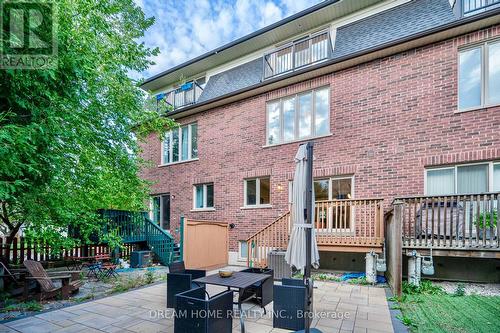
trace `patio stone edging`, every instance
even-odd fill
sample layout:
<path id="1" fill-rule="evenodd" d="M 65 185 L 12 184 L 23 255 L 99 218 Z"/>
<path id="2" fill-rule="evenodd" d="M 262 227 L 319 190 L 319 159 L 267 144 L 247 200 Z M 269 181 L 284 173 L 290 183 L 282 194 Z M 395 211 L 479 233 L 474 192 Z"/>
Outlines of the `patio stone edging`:
<path id="1" fill-rule="evenodd" d="M 398 316 L 402 316 L 402 312 L 399 308 L 395 308 L 393 307 L 398 305 L 398 303 L 388 299 L 394 296 L 390 288 L 385 288 L 387 300 L 388 305 L 394 332 L 395 333 L 408 333 L 410 332 L 407 326 L 405 326 L 401 320 L 396 317 Z"/>

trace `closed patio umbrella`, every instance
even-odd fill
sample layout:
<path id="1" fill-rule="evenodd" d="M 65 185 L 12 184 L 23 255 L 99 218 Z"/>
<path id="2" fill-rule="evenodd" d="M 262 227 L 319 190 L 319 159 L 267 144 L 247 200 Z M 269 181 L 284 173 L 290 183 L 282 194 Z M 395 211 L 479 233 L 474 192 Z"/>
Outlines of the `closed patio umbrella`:
<path id="1" fill-rule="evenodd" d="M 311 276 L 311 266 L 319 267 L 319 255 L 314 228 L 314 195 L 312 169 L 313 163 L 313 143 L 309 142 L 300 146 L 295 158 L 296 168 L 292 185 L 292 201 L 291 220 L 293 227 L 285 258 L 288 264 L 304 272 L 304 282 L 307 292 L 306 313 L 304 317 L 305 329 L 306 333 L 319 331 L 315 329 L 310 329 L 311 302 L 313 290 Z"/>
<path id="2" fill-rule="evenodd" d="M 306 187 L 307 177 L 307 143 L 300 146 L 295 158 L 296 166 L 292 187 L 292 200 L 291 221 L 293 226 L 285 258 L 288 264 L 302 271 L 307 267 L 306 244 L 306 229 L 311 227 L 311 256 L 310 264 L 316 268 L 319 267 L 319 256 L 314 228 L 312 228 L 314 224 L 314 214 L 311 214 L 311 221 L 306 221 L 304 211 L 306 207 L 306 199 L 307 191 Z M 312 191 L 312 211 L 314 211 L 314 191 Z"/>

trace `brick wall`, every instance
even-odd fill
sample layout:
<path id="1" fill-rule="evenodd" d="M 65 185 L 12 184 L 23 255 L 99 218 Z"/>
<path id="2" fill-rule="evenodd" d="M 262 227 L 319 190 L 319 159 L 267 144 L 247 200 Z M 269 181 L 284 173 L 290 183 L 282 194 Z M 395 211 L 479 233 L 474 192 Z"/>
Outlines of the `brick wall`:
<path id="1" fill-rule="evenodd" d="M 143 170 L 142 176 L 155 182 L 153 193 L 171 193 L 174 197 L 171 204 L 172 229 L 177 228 L 181 213 L 188 218 L 227 221 L 236 225 L 230 232 L 230 251 L 237 251 L 237 240 L 242 240 L 271 222 L 280 214 L 288 210 L 288 181 L 292 178 L 294 167 L 293 158 L 298 147 L 298 142 L 266 148 L 266 101 L 327 84 L 331 90 L 331 136 L 315 140 L 315 176 L 355 175 L 355 197 L 385 197 L 387 207 L 395 196 L 423 194 L 424 188 L 424 166 L 483 160 L 500 159 L 500 106 L 462 113 L 457 113 L 457 50 L 460 46 L 500 35 L 500 25 L 491 28 L 367 63 L 181 119 L 180 123 L 198 122 L 199 160 L 175 165 L 160 167 L 160 141 L 152 135 L 144 147 L 144 156 L 154 162 L 154 167 Z M 243 179 L 260 175 L 271 175 L 271 208 L 255 209 L 243 209 Z M 205 182 L 214 182 L 215 212 L 191 212 L 193 204 L 192 185 Z"/>

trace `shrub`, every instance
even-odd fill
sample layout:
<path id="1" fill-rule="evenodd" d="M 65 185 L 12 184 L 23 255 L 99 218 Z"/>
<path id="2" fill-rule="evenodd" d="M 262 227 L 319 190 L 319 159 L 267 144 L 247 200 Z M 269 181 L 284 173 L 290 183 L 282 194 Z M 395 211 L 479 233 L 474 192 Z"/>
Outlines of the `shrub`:
<path id="1" fill-rule="evenodd" d="M 441 287 L 433 285 L 431 281 L 427 280 L 422 280 L 420 284 L 418 287 L 405 281 L 402 286 L 403 293 L 412 295 L 417 294 L 437 295 L 441 295 L 445 294 L 444 290 Z"/>
<path id="2" fill-rule="evenodd" d="M 489 228 L 498 226 L 497 225 L 498 215 L 497 211 L 492 212 L 494 213 L 488 212 L 483 212 L 477 216 L 476 217 L 474 221 L 474 224 L 478 226 L 481 229 L 485 228 L 483 227 Z"/>

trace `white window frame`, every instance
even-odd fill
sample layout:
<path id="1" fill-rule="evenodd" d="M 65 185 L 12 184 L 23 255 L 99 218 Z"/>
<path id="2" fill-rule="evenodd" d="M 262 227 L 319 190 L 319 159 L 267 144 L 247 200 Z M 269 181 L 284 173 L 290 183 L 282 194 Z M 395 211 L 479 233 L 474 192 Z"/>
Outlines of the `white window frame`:
<path id="1" fill-rule="evenodd" d="M 193 204 L 192 211 L 214 211 L 215 209 L 215 190 L 214 183 L 203 183 L 201 184 L 197 184 L 193 185 Z M 196 190 L 198 186 L 203 186 L 203 207 L 200 208 L 196 206 Z M 213 205 L 212 207 L 208 207 L 207 204 L 207 186 L 209 186 L 210 185 L 214 188 L 213 195 L 214 195 L 213 202 L 214 200 Z"/>
<path id="2" fill-rule="evenodd" d="M 331 101 L 331 91 L 330 86 L 322 86 L 317 88 L 272 100 L 266 102 L 265 114 L 266 120 L 266 131 L 265 146 L 272 146 L 308 140 L 312 138 L 327 136 L 331 135 L 331 129 L 330 125 L 331 117 L 331 109 L 330 105 Z M 328 122 L 327 120 L 328 129 L 327 133 L 316 135 L 316 91 L 324 90 L 325 88 L 328 93 Z M 299 137 L 299 125 L 300 121 L 299 117 L 300 103 L 300 97 L 307 94 L 311 94 L 311 135 L 306 137 Z M 294 139 L 285 141 L 284 138 L 284 118 L 283 101 L 291 98 L 294 98 Z M 279 141 L 275 143 L 269 143 L 269 129 L 270 131 L 268 112 L 268 105 L 279 102 Z"/>
<path id="3" fill-rule="evenodd" d="M 488 187 L 487 192 L 493 192 L 494 178 L 493 180 L 494 172 L 494 165 L 500 165 L 500 161 L 482 161 L 484 162 L 464 163 L 458 164 L 450 166 L 425 168 L 424 173 L 424 192 L 427 196 L 428 182 L 428 172 L 435 170 L 448 170 L 453 169 L 454 175 L 454 185 L 453 183 L 454 192 L 447 195 L 459 195 L 457 192 L 458 190 L 458 171 L 457 171 L 459 167 L 464 167 L 478 165 L 488 165 L 488 170 L 487 179 Z M 464 195 L 466 194 L 459 194 Z"/>
<path id="4" fill-rule="evenodd" d="M 264 177 L 259 177 L 249 178 L 244 180 L 244 199 L 243 208 L 271 208 L 272 206 L 271 201 L 272 203 L 271 184 L 271 177 L 269 176 L 262 176 Z M 269 179 L 269 204 L 260 204 L 260 180 L 263 179 Z M 252 205 L 247 204 L 247 182 L 250 181 L 254 181 L 252 180 L 256 180 L 256 204 Z"/>
<path id="5" fill-rule="evenodd" d="M 246 240 L 239 240 L 238 243 L 238 261 L 247 261 L 247 258 L 242 256 L 243 251 L 242 250 L 241 245 L 242 243 L 246 243 L 248 247 L 248 244 Z M 248 256 L 248 252 L 246 255 Z"/>
<path id="6" fill-rule="evenodd" d="M 160 198 L 159 209 L 159 219 L 158 224 L 162 229 L 167 230 L 171 230 L 169 229 L 164 229 L 162 224 L 163 218 L 163 202 L 162 197 L 167 195 L 170 196 L 170 204 L 171 202 L 172 196 L 168 193 L 164 193 L 160 194 L 150 195 L 149 205 L 150 209 L 149 210 L 149 216 L 150 220 L 156 223 L 154 220 L 154 199 L 156 198 Z M 168 222 L 171 223 L 171 220 Z M 171 229 L 171 224 L 170 227 Z"/>
<path id="7" fill-rule="evenodd" d="M 189 124 L 183 125 L 166 133 L 166 136 L 168 136 L 170 145 L 169 150 L 169 160 L 168 164 L 165 160 L 164 149 L 164 140 L 162 140 L 161 145 L 161 166 L 176 164 L 192 161 L 198 160 L 198 157 L 192 158 L 192 126 L 198 123 L 191 123 Z M 182 161 L 182 129 L 188 127 L 188 158 Z M 173 132 L 178 130 L 178 154 L 179 160 L 172 163 L 173 157 Z"/>
<path id="8" fill-rule="evenodd" d="M 458 81 L 457 88 L 458 86 L 457 99 L 457 107 L 459 112 L 462 112 L 480 109 L 500 105 L 499 103 L 489 103 L 489 84 L 488 80 L 489 68 L 489 44 L 495 44 L 500 43 L 500 39 L 496 38 L 496 39 L 489 40 L 484 42 L 466 46 L 459 49 L 458 55 L 457 74 Z M 481 101 L 480 105 L 462 109 L 460 107 L 460 56 L 462 52 L 473 50 L 474 49 L 481 49 Z"/>
<path id="9" fill-rule="evenodd" d="M 313 183 L 316 181 L 324 180 L 328 180 L 328 201 L 333 201 L 333 188 L 332 184 L 334 180 L 351 179 L 351 199 L 355 199 L 355 175 L 338 175 L 340 176 L 322 177 L 313 179 Z M 352 215 L 350 228 L 342 228 L 315 229 L 319 232 L 340 232 L 338 231 L 347 232 L 355 232 L 355 216 L 354 207 L 352 207 L 351 213 Z M 292 201 L 293 181 L 289 181 L 289 191 L 288 189 L 289 196 L 288 201 L 291 209 Z M 330 216 L 329 220 L 331 224 L 333 221 L 333 210 L 330 208 L 328 213 Z"/>

